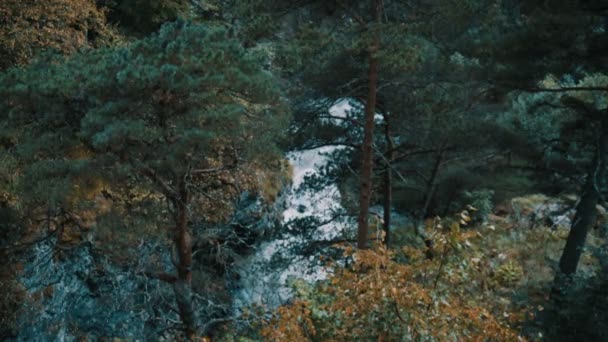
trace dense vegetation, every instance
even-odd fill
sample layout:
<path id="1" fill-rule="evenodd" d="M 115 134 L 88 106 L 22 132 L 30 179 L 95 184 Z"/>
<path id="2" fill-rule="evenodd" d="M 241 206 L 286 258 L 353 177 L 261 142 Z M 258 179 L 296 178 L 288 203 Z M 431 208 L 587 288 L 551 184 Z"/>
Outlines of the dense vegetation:
<path id="1" fill-rule="evenodd" d="M 608 8 L 603 1 L 557 0 L 538 2 L 511 0 L 347 0 L 315 1 L 249 0 L 181 1 L 7 0 L 0 3 L 0 254 L 5 261 L 0 268 L 0 339 L 24 340 L 28 325 L 45 327 L 37 338 L 193 339 L 228 341 L 443 341 L 608 340 L 608 249 L 607 178 L 608 158 Z M 241 264 L 271 241 L 298 241 L 282 252 L 311 260 L 328 275 L 316 282 L 290 277 L 291 296 L 277 305 L 262 302 L 237 308 Z M 144 322 L 142 330 L 84 325 L 76 309 L 63 312 L 70 320 L 52 321 L 57 308 L 46 307 L 63 292 L 79 296 L 66 279 L 32 282 L 32 278 L 53 277 L 63 263 L 90 265 L 73 274 L 97 305 L 116 305 L 115 318 L 136 316 Z M 340 208 L 326 221 L 310 216 L 285 222 L 285 196 L 322 191 L 336 185 Z M 286 158 L 292 153 L 319 149 L 327 161 L 296 190 L 288 184 L 299 175 Z M 318 228 L 340 221 L 346 229 L 319 237 Z M 304 214 L 307 203 L 294 210 Z"/>

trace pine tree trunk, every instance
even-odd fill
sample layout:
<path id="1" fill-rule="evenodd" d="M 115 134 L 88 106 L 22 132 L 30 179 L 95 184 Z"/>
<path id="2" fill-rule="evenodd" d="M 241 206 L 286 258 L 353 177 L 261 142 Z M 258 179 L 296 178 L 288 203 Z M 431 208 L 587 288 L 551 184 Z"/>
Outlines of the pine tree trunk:
<path id="1" fill-rule="evenodd" d="M 174 201 L 176 230 L 175 235 L 175 243 L 178 255 L 178 275 L 177 280 L 174 284 L 174 290 L 181 320 L 184 325 L 187 337 L 191 339 L 196 335 L 196 320 L 192 303 L 192 246 L 191 237 L 188 230 L 188 208 L 187 206 L 189 198 L 185 183 L 182 181 L 180 185 L 179 194 L 179 198 Z"/>
<path id="2" fill-rule="evenodd" d="M 424 241 L 427 250 L 425 254 L 428 259 L 434 259 L 434 252 L 433 248 L 434 244 L 433 240 L 426 236 L 424 221 L 429 212 L 431 202 L 434 194 L 439 173 L 444 156 L 445 150 L 445 143 L 440 149 L 438 154 L 429 179 L 427 183 L 427 187 L 425 195 L 424 204 L 419 217 L 416 227 L 416 234 L 420 236 Z"/>
<path id="3" fill-rule="evenodd" d="M 368 85 L 368 92 L 365 107 L 364 141 L 362 147 L 362 165 L 360 195 L 357 242 L 359 250 L 368 248 L 368 236 L 369 232 L 368 219 L 372 188 L 373 156 L 373 137 L 375 122 L 377 82 L 378 82 L 378 64 L 377 53 L 379 49 L 379 38 L 376 33 L 369 54 Z M 372 0 L 372 5 L 374 9 L 376 20 L 380 21 L 381 17 L 381 0 Z"/>
<path id="4" fill-rule="evenodd" d="M 558 275 L 558 282 L 560 276 L 564 276 L 569 277 L 575 273 L 585 244 L 586 238 L 591 227 L 595 224 L 597 216 L 597 211 L 596 207 L 601 197 L 601 189 L 605 182 L 604 181 L 606 171 L 608 147 L 608 129 L 607 124 L 603 124 L 602 131 L 599 138 L 595 157 L 586 181 L 580 201 L 577 207 L 576 212 L 567 241 L 560 259 L 559 267 L 562 275 Z"/>
<path id="5" fill-rule="evenodd" d="M 390 134 L 390 126 L 389 115 L 384 115 L 385 131 L 385 138 L 387 145 L 387 151 L 385 155 L 386 169 L 384 180 L 384 216 L 385 246 L 390 248 L 390 239 L 392 200 L 392 163 L 394 159 L 394 143 Z"/>

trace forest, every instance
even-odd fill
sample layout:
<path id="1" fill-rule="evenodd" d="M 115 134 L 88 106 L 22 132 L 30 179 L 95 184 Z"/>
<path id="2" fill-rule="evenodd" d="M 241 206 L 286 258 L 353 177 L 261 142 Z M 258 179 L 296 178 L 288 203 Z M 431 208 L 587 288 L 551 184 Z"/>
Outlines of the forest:
<path id="1" fill-rule="evenodd" d="M 597 0 L 0 0 L 0 341 L 215 341 L 219 342 L 292 341 L 608 341 L 608 15 L 608 1 Z"/>

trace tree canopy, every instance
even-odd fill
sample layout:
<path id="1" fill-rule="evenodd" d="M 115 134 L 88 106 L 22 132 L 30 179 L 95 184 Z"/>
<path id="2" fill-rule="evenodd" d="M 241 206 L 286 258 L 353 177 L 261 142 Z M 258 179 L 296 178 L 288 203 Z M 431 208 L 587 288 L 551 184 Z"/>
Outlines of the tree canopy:
<path id="1" fill-rule="evenodd" d="M 126 308 L 127 315 L 138 315 L 150 337 L 239 339 L 238 334 L 262 340 L 496 340 L 577 339 L 605 340 L 605 296 L 607 240 L 608 148 L 607 6 L 601 1 L 427 0 L 236 1 L 158 0 L 5 0 L 0 3 L 0 238 L 0 253 L 12 261 L 0 269 L 0 280 L 12 299 L 0 301 L 1 338 L 24 326 L 24 317 L 67 286 L 60 282 L 22 286 L 39 254 L 48 247 L 51 252 L 41 263 L 61 265 L 87 253 L 102 254 L 106 268 L 76 272 L 92 297 L 100 296 L 95 278 L 112 278 L 119 266 L 131 277 L 138 309 Z M 277 297 L 288 294 L 281 307 L 236 307 L 245 286 L 240 280 L 258 271 L 238 269 L 262 261 L 281 282 Z M 255 290 L 271 277 L 262 272 Z M 316 268 L 298 269 L 300 258 Z M 289 280 L 295 274 L 317 283 Z M 317 217 L 311 208 L 332 212 Z M 310 193 L 328 197 L 315 202 Z M 143 252 L 146 241 L 157 246 Z M 134 264 L 131 258 L 151 259 Z"/>

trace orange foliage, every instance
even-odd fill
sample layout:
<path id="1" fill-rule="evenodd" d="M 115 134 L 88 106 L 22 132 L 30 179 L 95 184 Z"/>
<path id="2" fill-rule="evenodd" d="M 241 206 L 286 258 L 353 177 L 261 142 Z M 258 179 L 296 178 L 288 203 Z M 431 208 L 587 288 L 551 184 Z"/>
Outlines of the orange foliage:
<path id="1" fill-rule="evenodd" d="M 73 52 L 85 46 L 98 46 L 114 39 L 114 35 L 106 24 L 106 19 L 103 11 L 99 10 L 93 0 L 1 0 L 0 5 L 0 69 L 14 65 L 21 65 L 27 63 L 39 50 L 52 49 L 65 53 Z"/>
<path id="2" fill-rule="evenodd" d="M 458 273 L 451 263 L 450 255 L 454 254 L 476 236 L 476 231 L 461 232 L 456 223 L 449 231 L 436 232 L 435 236 L 437 257 L 433 260 L 424 259 L 424 251 L 406 247 L 405 252 L 410 260 L 408 264 L 395 261 L 396 253 L 381 246 L 374 250 L 357 251 L 350 247 L 344 247 L 344 253 L 351 264 L 346 266 L 335 266 L 333 277 L 315 286 L 310 293 L 292 304 L 280 308 L 262 329 L 262 336 L 269 341 L 497 341 L 523 341 L 516 331 L 495 316 L 487 303 L 476 302 L 473 297 L 463 296 L 464 275 Z M 515 314 L 501 311 L 503 317 L 521 317 Z"/>
<path id="3" fill-rule="evenodd" d="M 310 303 L 306 301 L 298 300 L 288 306 L 281 307 L 276 311 L 277 321 L 271 327 L 269 326 L 262 331 L 262 335 L 267 339 L 274 341 L 305 341 L 310 340 L 316 335 L 316 331 L 314 325 L 311 315 Z"/>

